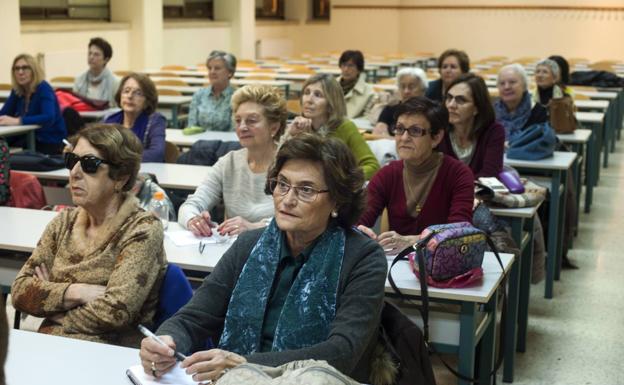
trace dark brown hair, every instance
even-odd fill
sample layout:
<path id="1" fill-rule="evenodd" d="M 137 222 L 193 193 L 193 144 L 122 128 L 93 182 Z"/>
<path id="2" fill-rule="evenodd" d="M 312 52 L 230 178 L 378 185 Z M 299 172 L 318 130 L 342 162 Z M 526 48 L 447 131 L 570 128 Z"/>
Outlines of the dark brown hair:
<path id="1" fill-rule="evenodd" d="M 349 61 L 353 61 L 357 69 L 360 73 L 364 71 L 364 57 L 361 51 L 357 50 L 345 50 L 341 55 L 339 59 L 339 66 L 341 66 Z"/>
<path id="2" fill-rule="evenodd" d="M 121 106 L 121 95 L 125 84 L 128 79 L 132 78 L 138 83 L 145 98 L 145 104 L 144 109 L 147 115 L 151 114 L 156 110 L 158 102 L 158 95 L 156 87 L 152 80 L 146 75 L 135 73 L 130 73 L 122 78 L 121 82 L 115 95 L 115 100 L 118 106 Z"/>
<path id="3" fill-rule="evenodd" d="M 347 229 L 355 224 L 364 211 L 366 199 L 366 193 L 363 187 L 365 181 L 363 173 L 350 149 L 340 140 L 333 138 L 328 138 L 308 133 L 302 133 L 284 142 L 277 153 L 275 161 L 268 173 L 265 188 L 266 194 L 271 194 L 269 180 L 277 177 L 284 164 L 289 160 L 308 160 L 312 162 L 320 162 L 330 196 L 336 203 L 338 215 L 335 221 L 342 227 Z"/>
<path id="4" fill-rule="evenodd" d="M 481 77 L 471 73 L 461 75 L 449 84 L 446 93 L 454 86 L 461 83 L 465 83 L 470 89 L 475 107 L 477 111 L 474 122 L 473 128 L 469 134 L 469 138 L 473 139 L 477 138 L 494 123 L 496 117 L 492 102 L 485 82 Z M 453 130 L 452 126 L 448 129 Z"/>
<path id="5" fill-rule="evenodd" d="M 430 136 L 435 136 L 442 130 L 447 130 L 449 118 L 448 112 L 445 107 L 438 102 L 421 96 L 417 96 L 408 99 L 404 102 L 397 105 L 394 116 L 396 122 L 401 115 L 421 115 L 426 118 L 430 125 Z"/>
<path id="6" fill-rule="evenodd" d="M 438 69 L 440 70 L 444 61 L 448 57 L 452 56 L 456 57 L 459 63 L 462 73 L 468 73 L 470 70 L 470 61 L 468 55 L 464 51 L 453 49 L 448 49 L 442 53 L 438 59 Z"/>
<path id="7" fill-rule="evenodd" d="M 134 185 L 140 167 L 143 149 L 142 144 L 134 133 L 129 129 L 117 124 L 109 124 L 98 123 L 88 125 L 69 140 L 74 148 L 80 138 L 84 138 L 95 148 L 100 152 L 104 160 L 111 162 L 108 175 L 111 179 L 116 181 L 128 176 L 128 180 L 121 190 L 125 191 L 129 191 Z"/>
<path id="8" fill-rule="evenodd" d="M 113 53 L 112 46 L 104 39 L 100 37 L 94 37 L 96 38 L 92 38 L 89 42 L 88 48 L 89 48 L 94 45 L 95 46 L 99 48 L 102 52 L 105 60 L 107 63 L 112 57 Z"/>

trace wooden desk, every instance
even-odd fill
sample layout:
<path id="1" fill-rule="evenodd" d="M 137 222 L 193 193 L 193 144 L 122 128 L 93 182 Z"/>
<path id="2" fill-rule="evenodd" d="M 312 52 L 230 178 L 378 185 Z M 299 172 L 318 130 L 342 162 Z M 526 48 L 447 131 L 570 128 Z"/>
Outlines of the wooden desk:
<path id="1" fill-rule="evenodd" d="M 35 135 L 35 131 L 41 127 L 38 125 L 18 125 L 16 126 L 0 126 L 0 137 L 5 137 L 21 135 L 27 135 L 27 149 L 34 151 L 35 149 L 36 138 Z"/>
<path id="2" fill-rule="evenodd" d="M 574 153 L 556 151 L 551 157 L 535 161 L 531 161 L 512 159 L 508 159 L 505 154 L 504 163 L 517 169 L 522 172 L 545 173 L 551 177 L 549 216 L 548 237 L 548 248 L 547 269 L 545 289 L 545 298 L 553 298 L 553 289 L 555 277 L 560 268 L 562 255 L 562 240 L 563 228 L 565 220 L 565 194 L 567 183 L 567 173 L 575 160 L 577 155 Z M 562 184 L 564 189 L 559 190 Z"/>
<path id="3" fill-rule="evenodd" d="M 210 140 L 233 141 L 238 141 L 238 138 L 235 132 L 231 131 L 206 131 L 198 134 L 190 135 L 184 135 L 181 129 L 166 129 L 166 140 L 180 147 L 191 147 L 197 140 Z"/>

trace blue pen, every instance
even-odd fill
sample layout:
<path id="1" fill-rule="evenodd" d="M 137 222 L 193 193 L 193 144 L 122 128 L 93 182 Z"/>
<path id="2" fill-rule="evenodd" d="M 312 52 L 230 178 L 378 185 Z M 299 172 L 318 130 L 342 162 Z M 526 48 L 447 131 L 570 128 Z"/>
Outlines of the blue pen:
<path id="1" fill-rule="evenodd" d="M 170 348 L 167 344 L 166 344 L 157 336 L 144 326 L 140 324 L 138 326 L 139 331 L 145 336 L 151 338 L 161 345 Z M 186 359 L 187 357 L 183 354 L 177 351 L 174 351 L 174 356 L 177 360 L 182 361 Z"/>

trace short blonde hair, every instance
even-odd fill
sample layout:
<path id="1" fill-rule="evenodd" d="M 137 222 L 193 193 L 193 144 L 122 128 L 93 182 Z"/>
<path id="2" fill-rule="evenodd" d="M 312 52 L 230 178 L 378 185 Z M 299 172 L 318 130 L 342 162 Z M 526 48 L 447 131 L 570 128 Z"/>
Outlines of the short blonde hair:
<path id="1" fill-rule="evenodd" d="M 324 95 L 327 102 L 328 119 L 325 125 L 328 131 L 333 131 L 341 124 L 342 124 L 347 114 L 343 91 L 340 85 L 333 75 L 329 74 L 316 74 L 307 79 L 303 84 L 302 89 L 300 102 L 302 105 L 304 90 L 310 85 L 320 83 Z"/>
<path id="2" fill-rule="evenodd" d="M 234 115 L 241 104 L 249 102 L 255 103 L 263 107 L 263 114 L 270 123 L 279 123 L 279 128 L 274 138 L 275 141 L 278 141 L 284 132 L 286 127 L 288 113 L 286 100 L 280 94 L 276 88 L 264 85 L 248 85 L 236 90 L 232 96 L 231 105 Z"/>
<path id="3" fill-rule="evenodd" d="M 17 95 L 22 96 L 34 93 L 38 85 L 45 79 L 45 75 L 43 70 L 39 64 L 34 57 L 25 53 L 23 53 L 16 56 L 13 62 L 11 69 L 11 73 L 12 85 L 13 89 Z M 15 74 L 14 68 L 18 60 L 24 60 L 31 69 L 32 74 L 32 78 L 30 84 L 28 85 L 28 89 L 18 84 Z"/>

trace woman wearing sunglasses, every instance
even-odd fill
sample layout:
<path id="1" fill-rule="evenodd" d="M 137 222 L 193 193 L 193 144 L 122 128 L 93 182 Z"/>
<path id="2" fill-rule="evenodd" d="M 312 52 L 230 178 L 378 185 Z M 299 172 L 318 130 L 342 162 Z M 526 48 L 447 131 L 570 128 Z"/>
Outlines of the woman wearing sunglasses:
<path id="1" fill-rule="evenodd" d="M 142 340 L 140 355 L 144 371 L 159 378 L 177 364 L 170 349 L 175 349 L 189 356 L 180 364 L 199 381 L 217 380 L 225 371 L 246 361 L 275 367 L 296 360 L 314 359 L 326 361 L 340 371 L 358 381 L 368 383 L 372 349 L 376 343 L 387 265 L 383 252 L 376 243 L 352 228 L 365 205 L 364 176 L 353 155 L 341 141 L 309 134 L 303 134 L 283 143 L 267 176 L 266 192 L 272 195 L 275 217 L 267 227 L 243 233 L 223 256 L 187 305 L 161 326 L 156 333 L 169 347 L 163 347 L 150 338 Z M 207 337 L 220 337 L 217 349 L 203 350 Z"/>
<path id="2" fill-rule="evenodd" d="M 467 221 L 471 223 L 474 194 L 473 189 L 473 176 L 471 170 L 460 161 L 434 150 L 442 140 L 448 127 L 448 112 L 442 105 L 423 97 L 413 97 L 397 106 L 397 123 L 395 127 L 395 139 L 399 160 L 390 163 L 379 171 L 371 180 L 367 187 L 368 197 L 367 209 L 360 219 L 359 229 L 378 241 L 388 255 L 396 254 L 406 247 L 414 244 L 423 230 L 430 225 Z M 389 230 L 377 235 L 371 229 L 385 208 L 388 212 Z"/>
<path id="3" fill-rule="evenodd" d="M 40 125 L 39 129 L 35 130 L 36 144 L 36 150 L 46 154 L 60 154 L 64 146 L 62 140 L 67 136 L 66 127 L 54 91 L 49 83 L 45 81 L 43 70 L 32 56 L 27 54 L 20 54 L 14 59 L 12 67 L 12 89 L 8 99 L 0 110 L 0 126 L 29 125 Z M 26 147 L 26 137 L 22 136 L 8 141 L 10 145 Z"/>
<path id="4" fill-rule="evenodd" d="M 285 129 L 287 116 L 286 102 L 276 89 L 267 86 L 251 85 L 238 89 L 232 97 L 233 120 L 236 134 L 243 149 L 229 152 L 218 160 L 213 167 L 208 168 L 207 174 L 202 183 L 180 208 L 178 222 L 198 236 L 210 236 L 215 229 L 222 235 L 235 235 L 251 229 L 265 227 L 273 213 L 272 200 L 264 192 L 266 173 L 274 159 L 278 142 Z M 217 226 L 212 221 L 209 211 L 222 201 L 224 202 L 226 220 Z"/>
<path id="5" fill-rule="evenodd" d="M 78 207 L 64 210 L 49 223 L 34 251 L 17 276 L 11 288 L 13 306 L 22 312 L 45 318 L 38 331 L 43 333 L 127 346 L 138 346 L 141 335 L 135 326 L 140 323 L 150 324 L 155 314 L 160 286 L 166 269 L 162 224 L 157 218 L 138 207 L 137 200 L 130 192 L 140 166 L 141 144 L 133 133 L 121 126 L 98 124 L 80 131 L 73 139 L 73 151 L 65 154 L 66 165 L 70 172 L 69 184 L 73 203 Z"/>
<path id="6" fill-rule="evenodd" d="M 158 94 L 155 85 L 147 75 L 132 73 L 123 78 L 115 96 L 116 104 L 121 107 L 121 111 L 108 116 L 103 120 L 107 123 L 120 124 L 134 133 L 139 139 L 143 146 L 142 162 L 164 162 L 165 152 L 165 132 L 167 121 L 165 117 L 156 111 L 158 100 Z"/>

